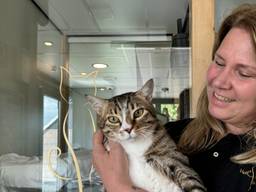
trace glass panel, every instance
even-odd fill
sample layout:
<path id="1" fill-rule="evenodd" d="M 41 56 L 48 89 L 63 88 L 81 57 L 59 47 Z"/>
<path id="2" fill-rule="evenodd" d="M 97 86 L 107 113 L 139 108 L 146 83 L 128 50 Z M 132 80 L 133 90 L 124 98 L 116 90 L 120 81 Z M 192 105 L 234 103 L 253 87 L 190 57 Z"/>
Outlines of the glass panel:
<path id="1" fill-rule="evenodd" d="M 92 150 L 92 136 L 95 128 L 94 125 L 97 121 L 97 116 L 85 102 L 84 95 L 96 95 L 103 98 L 109 98 L 127 92 L 135 91 L 141 88 L 144 83 L 152 77 L 154 81 L 153 103 L 157 112 L 157 116 L 162 123 L 184 118 L 189 117 L 189 90 L 191 85 L 190 64 L 191 51 L 189 47 L 185 48 L 171 48 L 169 38 L 164 36 L 165 41 L 149 41 L 145 42 L 137 41 L 129 41 L 129 37 L 122 37 L 125 43 L 119 43 L 114 37 L 110 42 L 106 42 L 103 37 L 97 41 L 93 38 L 89 38 L 88 42 L 79 42 L 79 37 L 75 40 L 80 43 L 73 42 L 70 38 L 69 50 L 70 52 L 69 61 L 70 61 L 69 68 L 70 77 L 69 79 L 72 114 L 70 110 L 69 116 L 72 116 L 72 145 L 80 149 Z M 107 64 L 107 68 L 97 69 L 92 66 L 96 63 Z M 169 115 L 164 111 L 165 107 L 168 111 Z M 86 189 L 90 186 L 85 185 Z"/>
<path id="2" fill-rule="evenodd" d="M 6 26 L 0 28 L 0 126 L 1 130 L 0 139 L 0 172 L 5 174 L 0 174 L 0 191 L 78 191 L 77 172 L 72 154 L 74 152 L 78 161 L 84 188 L 90 191 L 99 191 L 98 178 L 94 175 L 93 179 L 97 185 L 87 185 L 91 166 L 91 158 L 92 138 L 96 116 L 94 112 L 90 113 L 84 99 L 85 94 L 97 95 L 101 97 L 107 98 L 130 91 L 137 91 L 148 79 L 153 78 L 155 83 L 153 102 L 160 119 L 165 122 L 186 117 L 184 112 L 189 112 L 190 66 L 190 48 L 170 48 L 171 36 L 162 36 L 157 40 L 148 36 L 139 35 L 139 37 L 130 38 L 125 36 L 118 40 L 109 36 L 108 41 L 92 38 L 88 41 L 74 43 L 70 37 L 69 54 L 69 66 L 67 60 L 66 40 L 63 34 L 45 16 L 32 1 L 24 0 L 1 0 L 0 5 L 0 22 Z M 108 69 L 96 69 L 92 67 L 92 63 L 108 63 Z M 47 5 L 48 1 L 38 1 L 36 1 Z M 57 146 L 61 148 L 60 157 L 58 153 Z M 67 147 L 69 141 L 72 148 Z M 43 10 L 47 13 L 52 10 Z"/>
<path id="3" fill-rule="evenodd" d="M 185 48 L 171 48 L 168 37 L 164 37 L 166 41 L 129 42 L 129 36 L 124 43 L 116 43 L 114 36 L 112 41 L 108 43 L 104 42 L 70 43 L 70 63 L 69 68 L 70 74 L 70 96 L 72 100 L 72 111 L 73 121 L 72 130 L 73 138 L 72 136 L 73 145 L 76 146 L 91 149 L 91 139 L 93 132 L 93 121 L 96 121 L 95 112 L 92 120 L 88 111 L 88 107 L 85 103 L 84 95 L 96 95 L 100 97 L 107 98 L 127 92 L 139 90 L 145 82 L 151 78 L 154 78 L 154 84 L 153 102 L 157 111 L 159 119 L 164 123 L 175 120 L 189 117 L 189 90 L 191 85 L 190 64 L 190 57 L 191 52 L 189 47 Z M 102 69 L 96 69 L 91 66 L 95 63 L 105 63 L 109 67 Z M 163 112 L 163 107 L 168 108 L 169 116 Z M 186 111 L 186 117 L 184 114 Z"/>
<path id="4" fill-rule="evenodd" d="M 0 112 L 0 128 L 1 132 L 0 137 L 0 191 L 55 191 L 63 186 L 48 169 L 48 153 L 50 148 L 54 148 L 54 153 L 51 158 L 53 162 L 54 169 L 58 169 L 59 163 L 56 166 L 56 146 L 59 145 L 59 130 L 60 125 L 59 120 L 64 115 L 58 111 L 64 107 L 59 95 L 60 66 L 64 64 L 64 52 L 65 38 L 44 15 L 39 10 L 32 1 L 24 0 L 2 0 L 0 3 L 0 22 L 4 27 L 0 27 L 0 103 L 1 107 Z M 52 41 L 52 46 L 45 46 L 44 41 Z M 46 177 L 46 173 L 51 173 L 51 177 Z M 41 178 L 44 178 L 44 186 Z"/>

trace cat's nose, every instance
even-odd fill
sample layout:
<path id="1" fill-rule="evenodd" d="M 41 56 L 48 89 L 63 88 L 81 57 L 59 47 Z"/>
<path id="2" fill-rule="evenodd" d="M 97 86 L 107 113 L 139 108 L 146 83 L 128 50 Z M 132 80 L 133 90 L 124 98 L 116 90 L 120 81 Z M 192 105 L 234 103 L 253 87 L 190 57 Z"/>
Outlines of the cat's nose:
<path id="1" fill-rule="evenodd" d="M 130 128 L 126 128 L 123 130 L 130 134 L 133 128 L 132 127 Z"/>

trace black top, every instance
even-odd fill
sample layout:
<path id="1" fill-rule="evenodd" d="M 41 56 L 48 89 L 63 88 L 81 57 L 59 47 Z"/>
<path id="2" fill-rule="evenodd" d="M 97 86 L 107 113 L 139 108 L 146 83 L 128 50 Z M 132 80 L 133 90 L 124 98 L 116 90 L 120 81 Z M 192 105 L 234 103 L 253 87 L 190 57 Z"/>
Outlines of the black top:
<path id="1" fill-rule="evenodd" d="M 237 135 L 229 134 L 223 138 L 215 145 L 211 148 L 193 155 L 189 156 L 190 162 L 191 165 L 194 169 L 200 176 L 208 190 L 208 192 L 256 192 L 256 165 L 249 164 L 245 165 L 240 165 L 232 162 L 229 158 L 244 151 L 245 149 L 245 135 Z M 181 121 L 171 122 L 167 123 L 166 126 L 168 133 L 173 139 L 177 142 L 184 129 L 191 119 L 179 120 Z"/>

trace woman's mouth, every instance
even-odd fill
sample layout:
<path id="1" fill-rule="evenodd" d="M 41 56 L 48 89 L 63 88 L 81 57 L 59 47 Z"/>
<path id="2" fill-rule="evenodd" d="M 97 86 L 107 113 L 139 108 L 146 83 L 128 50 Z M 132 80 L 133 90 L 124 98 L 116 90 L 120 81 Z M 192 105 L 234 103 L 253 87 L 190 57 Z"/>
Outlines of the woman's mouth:
<path id="1" fill-rule="evenodd" d="M 225 97 L 221 95 L 218 95 L 215 91 L 214 93 L 214 97 L 215 95 L 216 99 L 222 102 L 230 103 L 234 101 L 236 100 L 234 99 L 230 99 L 232 98 Z"/>

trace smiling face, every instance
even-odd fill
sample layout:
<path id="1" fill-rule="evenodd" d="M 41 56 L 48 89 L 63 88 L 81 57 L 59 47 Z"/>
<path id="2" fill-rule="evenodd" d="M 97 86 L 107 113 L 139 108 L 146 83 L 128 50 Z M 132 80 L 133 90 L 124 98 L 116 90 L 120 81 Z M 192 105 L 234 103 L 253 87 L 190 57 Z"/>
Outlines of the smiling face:
<path id="1" fill-rule="evenodd" d="M 209 103 L 208 109 L 210 114 L 214 117 L 224 122 L 229 132 L 240 134 L 248 130 L 240 128 L 256 119 L 256 59 L 255 48 L 249 32 L 242 28 L 235 27 L 230 30 L 215 53 L 215 57 L 208 70 L 207 75 L 207 92 Z"/>

